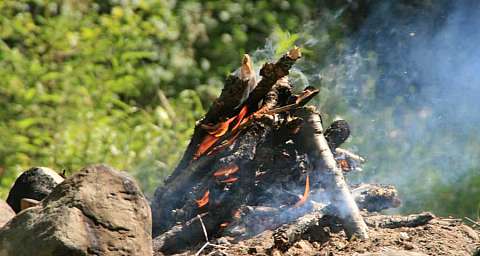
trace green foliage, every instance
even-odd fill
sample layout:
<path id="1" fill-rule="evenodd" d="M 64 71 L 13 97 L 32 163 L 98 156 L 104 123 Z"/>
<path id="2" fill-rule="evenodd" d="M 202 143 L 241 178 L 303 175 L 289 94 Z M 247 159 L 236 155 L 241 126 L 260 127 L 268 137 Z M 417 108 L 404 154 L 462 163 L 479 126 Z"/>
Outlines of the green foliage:
<path id="1" fill-rule="evenodd" d="M 241 54 L 263 45 L 270 32 L 276 29 L 297 30 L 312 12 L 309 7 L 310 2 L 292 3 L 285 1 L 159 1 L 150 0 L 132 1 L 55 0 L 17 1 L 0 1 L 0 93 L 0 197 L 4 197 L 18 173 L 31 166 L 48 166 L 59 170 L 66 169 L 68 174 L 88 164 L 102 162 L 132 173 L 138 178 L 148 195 L 172 169 L 185 147 L 195 122 L 202 116 L 206 107 L 218 93 L 225 75 L 238 65 Z"/>

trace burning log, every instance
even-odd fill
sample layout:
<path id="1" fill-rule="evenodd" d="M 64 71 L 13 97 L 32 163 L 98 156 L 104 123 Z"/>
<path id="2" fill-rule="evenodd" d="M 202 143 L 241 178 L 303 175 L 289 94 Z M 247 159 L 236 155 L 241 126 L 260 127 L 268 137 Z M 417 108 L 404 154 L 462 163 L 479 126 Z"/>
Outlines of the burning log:
<path id="1" fill-rule="evenodd" d="M 238 97 L 245 94 L 239 92 L 245 90 L 250 90 L 252 86 L 247 85 L 251 80 L 251 76 L 246 80 L 241 76 L 230 76 L 227 80 L 224 90 L 203 119 L 197 125 L 189 145 L 181 161 L 170 177 L 165 181 L 165 185 L 156 191 L 152 205 L 153 217 L 153 230 L 155 235 L 166 231 L 174 225 L 178 220 L 176 209 L 182 209 L 193 191 L 210 186 L 209 178 L 213 176 L 211 166 L 218 169 L 237 162 L 249 162 L 253 159 L 256 146 L 271 129 L 271 125 L 265 125 L 265 121 L 253 122 L 247 131 L 241 128 L 254 119 L 252 115 L 258 108 L 259 103 L 263 98 L 263 106 L 275 106 L 278 92 L 272 89 L 278 80 L 287 75 L 289 70 L 297 59 L 301 57 L 299 49 L 295 48 L 283 56 L 275 63 L 268 63 L 263 66 L 260 72 L 262 78 L 250 93 L 244 102 L 238 101 Z M 248 56 L 243 62 L 240 74 L 249 74 L 253 72 Z M 238 182 L 243 186 L 232 185 L 246 190 L 254 184 L 254 180 L 246 178 Z M 241 139 L 237 143 L 238 147 L 234 148 L 236 152 L 233 156 L 223 151 L 233 144 L 237 138 Z M 187 221 L 195 211 L 188 209 L 183 209 L 187 211 L 180 211 L 180 215 L 184 215 Z M 237 179 L 231 178 L 226 182 L 229 187 Z M 229 214 L 223 213 L 209 215 L 221 216 L 225 218 Z M 257 116 L 257 120 L 264 119 L 264 116 Z M 216 194 L 215 190 L 210 190 L 211 195 Z M 237 189 L 233 194 L 242 193 Z M 232 202 L 240 204 L 242 200 Z M 230 203 L 226 203 L 222 210 Z"/>
<path id="2" fill-rule="evenodd" d="M 364 239 L 368 238 L 368 229 L 352 196 L 344 179 L 342 172 L 338 167 L 328 143 L 323 134 L 323 129 L 320 116 L 313 108 L 303 108 L 296 113 L 305 120 L 305 126 L 301 132 L 301 136 L 306 147 L 312 159 L 316 159 L 315 164 L 315 172 L 317 179 L 325 189 L 328 194 L 333 205 L 336 209 L 338 213 L 346 232 L 349 237 L 354 236 Z"/>
<path id="3" fill-rule="evenodd" d="M 294 48 L 274 63 L 266 63 L 260 71 L 261 79 L 257 84 L 249 55 L 244 56 L 240 70 L 227 78 L 223 91 L 202 120 L 197 123 L 189 145 L 177 167 L 162 187 L 157 188 L 152 204 L 154 247 L 155 252 L 174 253 L 204 242 L 206 232 L 210 238 L 226 235 L 233 237 L 237 241 L 268 229 L 273 229 L 296 220 L 312 211 L 318 212 L 319 207 L 330 203 L 335 210 L 327 213 L 339 217 L 347 234 L 367 238 L 367 228 L 344 180 L 342 170 L 354 170 L 364 159 L 339 147 L 350 135 L 349 124 L 342 120 L 335 121 L 325 132 L 324 137 L 320 116 L 312 109 L 304 106 L 319 93 L 318 89 L 309 86 L 297 95 L 287 77 L 290 68 L 301 55 L 298 48 Z M 361 207 L 370 210 L 380 210 L 394 205 L 395 192 L 384 203 L 375 205 L 370 199 L 373 191 L 384 191 L 364 188 L 355 192 Z M 296 223 L 307 230 L 313 222 Z M 378 193 L 378 200 L 387 195 Z M 197 216 L 201 216 L 203 224 L 199 223 Z"/>

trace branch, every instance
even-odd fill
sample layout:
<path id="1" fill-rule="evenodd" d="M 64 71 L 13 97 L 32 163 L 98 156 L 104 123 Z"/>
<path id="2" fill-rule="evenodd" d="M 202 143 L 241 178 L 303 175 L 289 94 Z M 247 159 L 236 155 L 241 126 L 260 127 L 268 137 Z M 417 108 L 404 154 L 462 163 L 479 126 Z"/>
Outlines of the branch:
<path id="1" fill-rule="evenodd" d="M 409 216 L 384 216 L 380 215 L 376 216 L 372 216 L 365 219 L 368 226 L 374 227 L 387 228 L 395 229 L 393 228 L 408 227 L 416 227 L 425 225 L 436 217 L 431 212 L 424 212 L 424 213 L 408 215 Z"/>
<path id="2" fill-rule="evenodd" d="M 362 239 L 368 238 L 368 229 L 352 196 L 344 179 L 342 171 L 338 167 L 330 148 L 323 134 L 323 128 L 321 122 L 321 118 L 314 108 L 307 108 L 298 109 L 297 114 L 304 119 L 305 125 L 302 129 L 300 136 L 310 158 L 314 160 L 314 175 L 318 175 L 317 179 L 323 186 L 330 199 L 332 204 L 336 209 L 346 232 L 349 237 L 356 236 Z"/>

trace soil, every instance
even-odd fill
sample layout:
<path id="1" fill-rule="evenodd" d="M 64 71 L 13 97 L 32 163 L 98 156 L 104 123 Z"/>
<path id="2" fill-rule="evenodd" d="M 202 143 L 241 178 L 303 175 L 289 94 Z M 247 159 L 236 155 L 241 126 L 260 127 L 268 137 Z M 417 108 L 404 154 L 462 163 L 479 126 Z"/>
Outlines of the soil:
<path id="1" fill-rule="evenodd" d="M 271 249 L 273 245 L 273 231 L 269 230 L 247 240 L 231 244 L 224 238 L 217 239 L 215 246 L 208 246 L 200 255 L 279 255 L 315 255 L 319 256 L 374 255 L 441 255 L 450 256 L 479 255 L 480 246 L 479 231 L 464 224 L 461 220 L 436 217 L 425 225 L 414 227 L 387 228 L 369 227 L 370 238 L 364 241 L 354 239 L 348 240 L 343 231 L 335 233 L 329 232 L 330 238 L 325 241 L 300 240 L 294 244 L 285 252 L 281 252 L 275 249 Z M 181 255 L 193 255 L 200 249 L 197 248 Z M 365 218 L 372 218 L 391 217 L 385 215 L 374 215 Z"/>

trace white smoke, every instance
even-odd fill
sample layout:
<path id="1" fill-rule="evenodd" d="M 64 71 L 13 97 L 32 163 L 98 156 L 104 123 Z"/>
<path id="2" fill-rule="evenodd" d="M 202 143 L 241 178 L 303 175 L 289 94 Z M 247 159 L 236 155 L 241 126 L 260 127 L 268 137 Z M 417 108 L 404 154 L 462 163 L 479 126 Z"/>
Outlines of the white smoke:
<path id="1" fill-rule="evenodd" d="M 358 32 L 344 41 L 349 46 L 337 56 L 331 55 L 326 64 L 308 75 L 312 77 L 320 75 L 322 79 L 320 106 L 328 116 L 340 115 L 345 117 L 353 128 L 353 139 L 350 144 L 369 160 L 365 172 L 352 178 L 356 181 L 389 183 L 398 186 L 408 210 L 438 210 L 443 213 L 443 199 L 455 201 L 454 195 L 438 195 L 466 177 L 480 175 L 480 46 L 480 3 L 476 1 L 433 2 L 422 5 L 403 4 L 409 1 L 384 1 L 373 8 Z M 479 204 L 480 192 L 476 191 L 477 201 L 472 201 L 472 205 Z"/>

